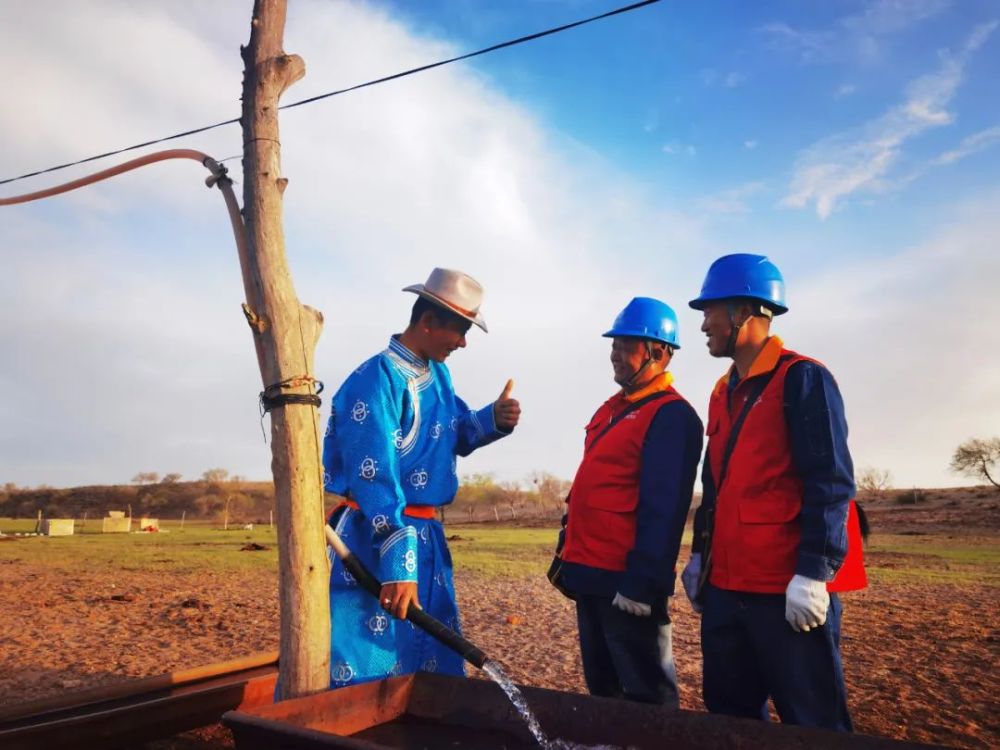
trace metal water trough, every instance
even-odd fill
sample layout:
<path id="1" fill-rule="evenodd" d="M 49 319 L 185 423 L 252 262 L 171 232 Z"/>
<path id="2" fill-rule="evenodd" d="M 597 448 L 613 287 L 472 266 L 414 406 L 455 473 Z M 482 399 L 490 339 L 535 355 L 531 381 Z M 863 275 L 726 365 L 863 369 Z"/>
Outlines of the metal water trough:
<path id="1" fill-rule="evenodd" d="M 491 681 L 418 673 L 225 714 L 222 722 L 233 731 L 238 750 L 292 750 L 338 748 L 346 750 L 421 749 L 519 750 L 538 747 L 502 691 Z M 770 750 L 824 750 L 843 747 L 849 750 L 912 750 L 934 746 L 717 716 L 524 686 L 523 692 L 548 736 L 583 745 L 604 744 L 639 750 L 748 750 L 766 747 Z"/>

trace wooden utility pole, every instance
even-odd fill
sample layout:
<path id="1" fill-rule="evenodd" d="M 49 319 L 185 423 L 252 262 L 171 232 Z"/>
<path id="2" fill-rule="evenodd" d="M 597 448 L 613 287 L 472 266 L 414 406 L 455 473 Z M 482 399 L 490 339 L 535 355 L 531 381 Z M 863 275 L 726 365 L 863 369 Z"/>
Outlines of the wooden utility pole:
<path id="1" fill-rule="evenodd" d="M 301 400 L 314 394 L 313 365 L 314 351 L 322 326 L 322 314 L 297 300 L 285 254 L 282 220 L 282 198 L 287 182 L 280 170 L 278 102 L 284 90 L 306 73 L 301 57 L 285 54 L 282 48 L 286 11 L 286 0 L 255 0 L 249 45 L 241 49 L 244 63 L 242 127 L 244 140 L 244 216 L 248 246 L 240 251 L 246 300 L 244 311 L 252 329 L 266 397 L 270 398 L 272 462 L 279 541 L 280 636 L 279 699 L 300 696 L 329 688 L 330 636 L 328 585 L 329 568 L 325 550 L 322 485 L 317 408 L 306 403 L 280 403 L 290 396 Z"/>

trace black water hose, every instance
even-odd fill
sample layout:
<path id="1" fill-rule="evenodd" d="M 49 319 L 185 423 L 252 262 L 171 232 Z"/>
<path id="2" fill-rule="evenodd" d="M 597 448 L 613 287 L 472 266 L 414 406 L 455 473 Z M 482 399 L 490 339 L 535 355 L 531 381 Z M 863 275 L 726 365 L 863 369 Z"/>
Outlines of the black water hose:
<path id="1" fill-rule="evenodd" d="M 488 658 L 485 653 L 453 630 L 423 610 L 411 605 L 408 610 L 406 619 L 432 636 L 453 650 L 474 666 L 481 669 Z M 346 546 L 330 526 L 326 523 L 325 528 L 327 539 L 342 562 L 345 568 L 357 581 L 361 587 L 378 599 L 381 593 L 382 584 Z"/>

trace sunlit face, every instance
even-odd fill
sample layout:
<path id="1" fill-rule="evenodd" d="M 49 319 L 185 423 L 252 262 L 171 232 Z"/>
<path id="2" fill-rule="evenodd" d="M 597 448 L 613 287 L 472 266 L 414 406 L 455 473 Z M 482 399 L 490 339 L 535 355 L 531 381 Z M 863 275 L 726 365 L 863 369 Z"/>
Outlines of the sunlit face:
<path id="1" fill-rule="evenodd" d="M 613 337 L 610 360 L 613 368 L 615 382 L 621 385 L 626 385 L 644 364 L 648 355 L 646 345 L 642 339 L 626 337 Z"/>
<path id="2" fill-rule="evenodd" d="M 455 350 L 466 346 L 466 336 L 471 326 L 471 322 L 461 319 L 454 319 L 450 318 L 444 322 L 439 321 L 431 315 L 427 321 L 428 325 L 424 337 L 424 353 L 428 359 L 438 362 L 444 362 Z"/>
<path id="3" fill-rule="evenodd" d="M 706 344 L 710 354 L 714 357 L 722 357 L 726 356 L 727 347 L 732 328 L 729 305 L 724 301 L 706 303 L 703 312 L 703 322 L 701 326 L 701 331 L 706 334 L 707 339 Z"/>

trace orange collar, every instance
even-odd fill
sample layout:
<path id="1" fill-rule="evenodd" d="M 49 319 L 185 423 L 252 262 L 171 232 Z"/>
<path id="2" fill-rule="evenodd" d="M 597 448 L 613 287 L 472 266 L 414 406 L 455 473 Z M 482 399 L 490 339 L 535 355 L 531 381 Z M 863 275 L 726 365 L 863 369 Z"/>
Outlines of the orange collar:
<path id="1" fill-rule="evenodd" d="M 764 346 L 758 354 L 753 362 L 749 371 L 746 376 L 748 378 L 771 371 L 775 368 L 784 346 L 782 339 L 777 336 L 772 336 L 766 341 Z"/>
<path id="2" fill-rule="evenodd" d="M 673 375 L 669 371 L 665 371 L 652 380 L 649 384 L 638 390 L 630 393 L 621 392 L 621 396 L 626 403 L 633 403 L 654 393 L 668 390 L 671 386 L 673 382 Z"/>
<path id="3" fill-rule="evenodd" d="M 783 339 L 773 334 L 768 339 L 754 360 L 748 373 L 742 380 L 771 371 L 776 367 L 784 346 Z M 728 384 L 735 366 L 735 362 L 717 382 L 715 390 L 725 389 Z"/>

